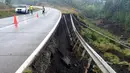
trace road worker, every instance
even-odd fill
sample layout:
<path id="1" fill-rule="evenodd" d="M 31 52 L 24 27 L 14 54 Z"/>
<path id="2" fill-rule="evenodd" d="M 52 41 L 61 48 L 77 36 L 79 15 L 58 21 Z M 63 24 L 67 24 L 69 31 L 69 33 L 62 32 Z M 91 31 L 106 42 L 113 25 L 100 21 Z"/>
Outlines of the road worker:
<path id="1" fill-rule="evenodd" d="M 33 14 L 33 6 L 31 5 L 30 4 L 29 9 L 31 14 Z"/>

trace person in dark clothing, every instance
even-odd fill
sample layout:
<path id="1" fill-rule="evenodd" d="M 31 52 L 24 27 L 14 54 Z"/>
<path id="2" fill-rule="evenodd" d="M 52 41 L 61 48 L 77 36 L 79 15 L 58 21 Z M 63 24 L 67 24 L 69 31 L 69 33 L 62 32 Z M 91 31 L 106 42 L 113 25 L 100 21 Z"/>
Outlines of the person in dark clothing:
<path id="1" fill-rule="evenodd" d="M 45 7 L 43 6 L 42 14 L 45 13 Z"/>

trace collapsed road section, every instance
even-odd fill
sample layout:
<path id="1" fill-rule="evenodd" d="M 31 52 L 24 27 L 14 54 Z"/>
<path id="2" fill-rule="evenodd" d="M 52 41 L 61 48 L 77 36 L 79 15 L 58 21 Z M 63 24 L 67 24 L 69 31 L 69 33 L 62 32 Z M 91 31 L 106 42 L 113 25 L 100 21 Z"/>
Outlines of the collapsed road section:
<path id="1" fill-rule="evenodd" d="M 85 71 L 85 67 L 87 64 L 87 59 L 81 59 L 81 57 L 77 54 L 76 54 L 77 52 L 73 50 L 75 50 L 74 46 L 75 43 L 74 43 L 77 38 L 75 38 L 76 37 L 71 35 L 75 33 L 73 33 L 68 29 L 72 29 L 73 28 L 66 25 L 70 25 L 71 27 L 71 23 L 69 14 L 67 15 L 62 15 L 62 17 L 58 27 L 55 33 L 53 33 L 53 35 L 43 48 L 40 53 L 35 60 L 30 66 L 29 68 L 28 68 L 24 71 L 25 73 L 31 70 L 32 70 L 32 73 L 84 73 Z M 66 18 L 68 19 L 64 19 L 64 16 L 68 17 Z M 80 49 L 80 47 L 76 46 L 75 47 L 76 47 Z M 76 39 L 74 41 L 73 37 L 74 38 Z"/>
<path id="2" fill-rule="evenodd" d="M 51 63 L 46 72 L 47 73 L 84 73 L 85 69 L 84 66 L 86 65 L 87 61 L 88 60 L 84 61 L 86 60 L 80 60 L 80 57 L 76 56 L 76 53 L 73 49 L 74 42 L 73 44 L 72 40 L 73 42 L 72 38 L 73 38 L 70 33 L 69 29 L 67 25 L 68 23 L 68 19 L 70 22 L 70 18 L 68 16 L 67 20 L 65 19 L 64 18 L 65 15 L 63 15 L 62 19 L 55 35 L 57 46 L 57 48 L 55 48 L 55 52 L 52 56 L 51 59 Z M 70 23 L 69 25 L 71 25 Z"/>
<path id="3" fill-rule="evenodd" d="M 97 69 L 98 71 L 98 73 L 103 73 L 101 72 L 108 73 L 116 73 L 99 55 L 93 50 L 92 49 L 90 46 L 86 45 L 86 43 L 81 37 L 77 31 L 76 29 L 77 27 L 79 32 L 80 31 L 80 27 L 79 29 L 77 25 L 75 22 L 76 28 L 74 28 L 74 23 L 70 14 L 63 14 L 60 22 L 58 27 L 57 28 L 55 32 L 50 39 L 43 48 L 40 52 L 40 53 L 36 58 L 34 62 L 23 72 L 28 73 L 29 70 L 32 73 L 95 73 Z"/>

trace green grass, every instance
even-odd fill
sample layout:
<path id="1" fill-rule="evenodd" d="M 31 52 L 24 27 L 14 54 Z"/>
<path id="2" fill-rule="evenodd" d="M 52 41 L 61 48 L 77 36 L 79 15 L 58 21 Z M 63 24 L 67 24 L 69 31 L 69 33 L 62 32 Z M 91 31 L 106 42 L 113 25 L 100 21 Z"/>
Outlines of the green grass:
<path id="1" fill-rule="evenodd" d="M 108 61 L 114 63 L 114 64 L 118 64 L 120 61 L 119 57 L 118 56 L 111 53 L 104 53 L 104 57 L 107 58 Z"/>
<path id="2" fill-rule="evenodd" d="M 14 10 L 10 10 L 8 11 L 0 11 L 0 18 L 3 18 L 15 15 L 16 14 Z"/>
<path id="3" fill-rule="evenodd" d="M 111 33 L 106 29 L 104 29 L 97 27 L 95 23 L 93 22 L 94 21 L 88 18 L 84 18 L 81 14 L 79 17 L 80 21 L 81 20 L 87 24 L 88 26 L 89 24 L 89 27 L 94 29 L 95 30 L 100 32 L 105 35 L 106 35 L 111 38 L 117 40 L 119 40 L 119 37 Z"/>
<path id="4" fill-rule="evenodd" d="M 33 73 L 31 68 L 26 68 L 28 69 L 25 69 L 23 73 Z"/>
<path id="5" fill-rule="evenodd" d="M 122 53 L 126 56 L 130 57 L 130 49 L 129 49 L 126 48 L 122 50 Z"/>
<path id="6" fill-rule="evenodd" d="M 123 58 L 130 58 L 130 49 L 124 48 L 125 47 L 120 47 L 120 44 L 118 44 L 103 36 L 87 28 L 82 28 L 81 33 L 81 34 L 84 38 L 89 44 L 93 45 L 94 49 L 99 51 L 96 51 L 107 61 L 112 63 L 112 64 L 127 65 L 125 64 L 129 65 L 128 70 L 130 70 L 130 63 L 124 60 L 126 59 Z M 114 39 L 119 39 L 118 37 L 112 34 L 107 31 L 103 30 L 105 29 L 100 29 L 100 28 L 91 23 L 86 19 L 81 18 L 87 25 L 88 23 L 90 27 L 95 29 L 96 30 L 100 31 L 98 32 L 102 32 L 104 33 L 110 37 Z M 120 56 L 118 55 L 119 53 L 120 55 Z"/>

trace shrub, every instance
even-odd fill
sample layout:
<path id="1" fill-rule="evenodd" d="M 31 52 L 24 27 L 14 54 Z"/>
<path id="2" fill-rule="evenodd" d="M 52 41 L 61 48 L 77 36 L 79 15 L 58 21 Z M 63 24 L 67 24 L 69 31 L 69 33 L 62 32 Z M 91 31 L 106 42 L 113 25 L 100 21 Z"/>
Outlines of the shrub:
<path id="1" fill-rule="evenodd" d="M 111 53 L 104 53 L 104 57 L 109 61 L 115 64 L 118 64 L 120 61 L 120 59 L 118 58 L 119 57 Z"/>
<path id="2" fill-rule="evenodd" d="M 125 49 L 122 50 L 122 52 L 125 56 L 129 56 L 130 58 L 130 49 L 125 48 Z"/>
<path id="3" fill-rule="evenodd" d="M 105 38 L 100 36 L 101 37 L 98 36 L 96 41 L 100 43 L 109 43 L 110 41 L 109 40 Z"/>
<path id="4" fill-rule="evenodd" d="M 98 49 L 102 52 L 106 52 L 108 49 L 106 45 L 107 44 L 95 42 L 94 43 L 93 42 L 94 46 L 98 47 L 96 48 Z"/>
<path id="5" fill-rule="evenodd" d="M 117 64 L 122 65 L 129 65 L 129 63 L 125 61 L 121 61 L 123 62 L 120 62 Z"/>
<path id="6" fill-rule="evenodd" d="M 100 42 L 100 43 L 96 41 L 94 41 L 93 44 L 95 46 L 102 52 L 106 52 L 110 50 L 114 50 L 120 52 L 121 52 L 121 51 L 120 47 L 117 46 L 111 43 L 107 42 Z"/>

